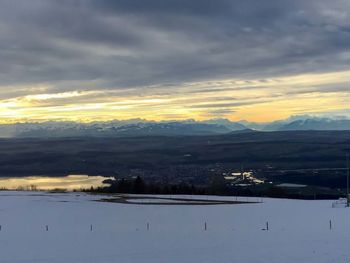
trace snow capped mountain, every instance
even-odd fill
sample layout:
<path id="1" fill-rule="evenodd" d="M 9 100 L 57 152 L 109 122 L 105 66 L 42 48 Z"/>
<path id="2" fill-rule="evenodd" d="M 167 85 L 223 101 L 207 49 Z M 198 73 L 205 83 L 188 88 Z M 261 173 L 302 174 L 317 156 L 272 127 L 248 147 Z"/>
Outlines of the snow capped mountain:
<path id="1" fill-rule="evenodd" d="M 202 121 L 188 120 L 167 122 L 163 121 L 159 122 L 140 119 L 124 120 L 115 120 L 107 122 L 78 123 L 76 122 L 59 122 L 27 123 L 5 124 L 0 124 L 0 137 L 70 137 L 93 136 L 119 137 L 134 136 L 167 136 L 196 135 L 209 135 L 228 134 L 233 132 L 266 131 L 306 130 L 350 130 L 350 119 L 342 118 L 315 117 L 306 115 L 300 116 L 293 116 L 287 119 L 268 123 L 257 123 L 245 121 L 234 122 L 227 119 L 214 119 Z"/>
<path id="2" fill-rule="evenodd" d="M 167 136 L 190 135 L 210 135 L 230 133 L 231 129 L 221 125 L 196 122 L 190 123 L 186 122 L 159 122 L 134 122 L 115 121 L 111 122 L 78 123 L 70 122 L 56 122 L 34 123 L 28 123 L 0 125 L 0 137 L 69 137 L 92 136 L 105 136 L 107 137 L 120 136 L 124 137 L 129 136 Z"/>
<path id="3" fill-rule="evenodd" d="M 297 120 L 287 124 L 283 125 L 279 130 L 350 130 L 350 120 L 336 120 L 328 118 L 312 118 L 314 119 Z"/>
<path id="4" fill-rule="evenodd" d="M 238 122 L 233 122 L 227 119 L 210 119 L 212 120 L 203 121 L 203 123 L 210 124 L 212 124 L 224 126 L 232 131 L 245 130 L 248 128 L 245 125 Z"/>
<path id="5" fill-rule="evenodd" d="M 239 122 L 244 125 L 248 128 L 256 130 L 269 131 L 276 131 L 299 130 L 350 130 L 350 120 L 342 116 L 338 117 L 317 117 L 309 115 L 299 115 L 295 116 L 292 116 L 287 119 L 283 120 L 276 121 L 268 123 L 255 123 L 244 121 Z"/>

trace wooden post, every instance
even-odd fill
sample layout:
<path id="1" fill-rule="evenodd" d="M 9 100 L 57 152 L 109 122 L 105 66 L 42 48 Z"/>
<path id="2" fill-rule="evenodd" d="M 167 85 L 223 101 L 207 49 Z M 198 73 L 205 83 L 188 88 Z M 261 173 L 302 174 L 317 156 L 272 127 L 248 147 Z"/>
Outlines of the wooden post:
<path id="1" fill-rule="evenodd" d="M 207 231 L 207 223 L 205 222 L 204 226 L 204 230 Z"/>
<path id="2" fill-rule="evenodd" d="M 93 225 L 91 223 L 90 228 L 91 233 L 93 230 Z"/>
<path id="3" fill-rule="evenodd" d="M 46 227 L 46 231 L 49 231 L 49 228 L 47 224 Z"/>
<path id="4" fill-rule="evenodd" d="M 269 222 L 267 220 L 266 225 L 266 229 L 268 232 L 269 228 Z"/>
<path id="5" fill-rule="evenodd" d="M 150 228 L 150 224 L 148 223 L 147 223 L 147 230 L 148 232 Z"/>
<path id="6" fill-rule="evenodd" d="M 329 229 L 332 230 L 332 222 L 333 221 L 329 220 Z"/>

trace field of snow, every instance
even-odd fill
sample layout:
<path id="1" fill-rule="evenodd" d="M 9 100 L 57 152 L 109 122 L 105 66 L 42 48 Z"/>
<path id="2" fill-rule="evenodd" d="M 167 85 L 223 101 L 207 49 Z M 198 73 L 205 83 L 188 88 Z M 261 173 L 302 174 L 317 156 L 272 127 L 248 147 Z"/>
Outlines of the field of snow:
<path id="1" fill-rule="evenodd" d="M 289 263 L 306 262 L 310 263 L 337 262 L 350 262 L 350 209 L 342 208 L 331 208 L 332 201 L 305 201 L 274 199 L 264 199 L 263 203 L 228 205 L 144 205 L 94 202 L 102 197 L 78 193 L 52 194 L 41 192 L 24 192 L 2 191 L 0 195 L 0 262 L 57 263 L 109 263 L 116 262 L 127 263 L 131 262 L 174 263 L 186 262 L 217 263 L 235 262 L 244 263 L 249 262 L 260 263 Z M 269 231 L 264 231 L 266 221 L 269 221 Z M 332 219 L 332 230 L 328 225 Z M 203 230 L 206 221 L 207 231 Z"/>

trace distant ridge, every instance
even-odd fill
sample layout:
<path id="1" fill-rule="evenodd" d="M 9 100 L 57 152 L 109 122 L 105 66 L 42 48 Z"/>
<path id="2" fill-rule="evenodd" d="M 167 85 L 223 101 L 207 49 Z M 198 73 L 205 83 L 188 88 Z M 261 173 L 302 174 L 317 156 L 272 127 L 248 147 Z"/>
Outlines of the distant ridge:
<path id="1" fill-rule="evenodd" d="M 221 125 L 201 123 L 184 123 L 180 122 L 158 123 L 148 122 L 146 123 L 140 123 L 121 125 L 113 123 L 97 123 L 89 124 L 67 123 L 49 123 L 6 125 L 0 125 L 0 133 L 1 137 L 28 137 L 32 138 L 39 137 L 43 138 L 44 137 L 126 137 L 149 136 L 172 136 L 193 135 L 193 136 L 222 134 L 229 133 L 231 130 L 226 127 Z"/>
<path id="2" fill-rule="evenodd" d="M 350 120 L 334 120 L 326 118 L 321 118 L 323 119 L 313 119 L 299 120 L 286 124 L 279 128 L 279 130 L 350 130 Z"/>
<path id="3" fill-rule="evenodd" d="M 124 120 L 116 120 L 104 122 L 81 123 L 75 122 L 54 122 L 54 121 L 38 123 L 27 123 L 5 124 L 0 124 L 0 137 L 82 137 L 86 136 L 97 137 L 119 137 L 142 136 L 178 136 L 191 135 L 195 136 L 204 135 L 237 134 L 250 133 L 258 131 L 275 131 L 332 130 L 350 130 L 350 119 L 342 118 L 322 118 L 303 115 L 301 116 L 293 116 L 287 119 L 268 123 L 256 123 L 245 121 L 234 122 L 227 119 L 213 119 L 202 121 L 189 120 L 177 121 L 163 121 L 159 122 L 140 119 Z"/>
<path id="4" fill-rule="evenodd" d="M 256 133 L 261 132 L 256 130 L 255 130 L 247 128 L 247 129 L 242 130 L 238 130 L 230 132 L 230 134 L 245 134 L 252 133 Z"/>

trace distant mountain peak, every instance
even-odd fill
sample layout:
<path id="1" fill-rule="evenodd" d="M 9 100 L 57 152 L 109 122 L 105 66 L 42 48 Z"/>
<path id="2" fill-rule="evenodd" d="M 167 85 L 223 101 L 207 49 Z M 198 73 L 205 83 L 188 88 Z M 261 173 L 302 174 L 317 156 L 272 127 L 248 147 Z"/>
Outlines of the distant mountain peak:
<path id="1" fill-rule="evenodd" d="M 350 120 L 348 119 L 342 119 L 318 118 L 313 118 L 311 119 L 297 120 L 286 124 L 279 128 L 279 130 L 350 130 Z"/>
<path id="2" fill-rule="evenodd" d="M 198 121 L 191 119 L 183 120 L 163 121 L 159 122 L 146 120 L 137 118 L 128 120 L 116 120 L 101 122 L 81 123 L 69 121 L 55 121 L 24 123 L 6 124 L 0 124 L 0 137 L 46 137 L 89 136 L 128 136 L 161 135 L 169 136 L 186 135 L 204 135 L 223 134 L 233 132 L 242 133 L 256 131 L 266 131 L 311 130 L 350 130 L 350 119 L 343 116 L 330 118 L 322 116 L 302 115 L 296 115 L 283 120 L 276 121 L 268 123 L 255 123 L 244 120 L 237 122 L 231 121 L 225 118 L 216 118 L 202 121 Z"/>

